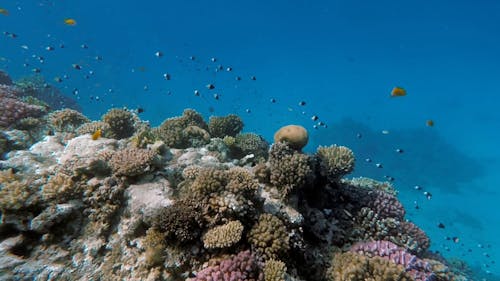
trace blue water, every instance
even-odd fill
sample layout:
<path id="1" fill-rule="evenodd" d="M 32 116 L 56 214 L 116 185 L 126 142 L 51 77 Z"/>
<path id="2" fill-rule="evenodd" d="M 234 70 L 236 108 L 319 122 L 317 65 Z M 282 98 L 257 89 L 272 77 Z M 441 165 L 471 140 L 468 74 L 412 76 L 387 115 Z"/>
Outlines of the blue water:
<path id="1" fill-rule="evenodd" d="M 0 35 L 0 67 L 16 78 L 32 74 L 32 68 L 40 68 L 44 77 L 68 95 L 78 98 L 85 114 L 96 119 L 111 107 L 144 108 L 141 117 L 156 126 L 165 118 L 181 114 L 185 107 L 195 108 L 205 116 L 237 113 L 245 120 L 245 130 L 259 133 L 271 142 L 273 132 L 282 125 L 295 123 L 310 129 L 310 142 L 306 150 L 313 153 L 318 145 L 340 144 L 352 147 L 358 158 L 355 174 L 382 180 L 391 176 L 408 211 L 407 217 L 423 228 L 432 238 L 433 248 L 448 257 L 459 257 L 479 271 L 500 275 L 498 260 L 500 220 L 496 214 L 500 195 L 500 152 L 497 146 L 500 141 L 500 2 L 496 1 L 333 1 L 223 1 L 145 1 L 142 6 L 136 1 L 89 1 L 2 1 L 0 7 L 9 10 L 9 16 L 0 15 L 0 32 L 16 33 L 18 38 Z M 403 86 L 409 95 L 399 98 L 389 98 L 393 86 Z M 77 26 L 68 26 L 63 23 L 65 18 L 75 18 Z M 53 77 L 68 75 L 61 83 L 54 82 Z M 324 122 L 328 127 L 312 128 L 319 121 Z M 217 88 L 210 91 L 204 86 L 212 82 Z M 425 126 L 428 119 L 434 120 L 435 127 Z M 423 194 L 424 190 L 432 193 L 430 201 Z M 171 74 L 171 81 L 164 80 L 163 73 Z M 459 242 L 455 243 L 445 237 L 459 237 Z M 195 88 L 201 91 L 201 98 L 193 94 Z M 71 64 L 79 64 L 82 70 L 75 70 Z M 311 119 L 313 114 L 320 118 L 315 123 Z M 445 225 L 445 229 L 437 228 L 439 221 Z M 157 51 L 163 52 L 163 57 L 154 56 Z M 375 163 L 382 163 L 384 168 L 376 168 Z M 213 93 L 221 95 L 219 100 L 214 99 Z M 422 186 L 423 190 L 415 190 L 414 185 Z M 404 153 L 395 152 L 396 148 L 404 149 Z M 215 71 L 220 64 L 223 70 Z"/>

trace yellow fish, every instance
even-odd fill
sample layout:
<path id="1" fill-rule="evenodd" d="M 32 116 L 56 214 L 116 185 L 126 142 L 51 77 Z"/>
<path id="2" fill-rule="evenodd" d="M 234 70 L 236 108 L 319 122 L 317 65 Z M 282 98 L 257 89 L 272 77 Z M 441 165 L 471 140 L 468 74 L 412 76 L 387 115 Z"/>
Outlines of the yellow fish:
<path id="1" fill-rule="evenodd" d="M 432 127 L 434 126 L 434 121 L 432 120 L 427 120 L 426 123 L 427 126 Z"/>
<path id="2" fill-rule="evenodd" d="M 391 92 L 391 97 L 399 97 L 406 96 L 406 90 L 404 88 L 398 87 L 394 87 Z"/>
<path id="3" fill-rule="evenodd" d="M 0 14 L 7 16 L 9 15 L 9 11 L 5 9 L 1 8 L 0 9 Z"/>
<path id="4" fill-rule="evenodd" d="M 92 140 L 96 140 L 100 138 L 102 134 L 102 130 L 100 128 L 98 129 L 93 133 L 91 137 L 92 137 Z"/>
<path id="5" fill-rule="evenodd" d="M 77 23 L 75 19 L 71 18 L 66 18 L 64 21 L 65 24 L 71 26 L 75 26 Z"/>

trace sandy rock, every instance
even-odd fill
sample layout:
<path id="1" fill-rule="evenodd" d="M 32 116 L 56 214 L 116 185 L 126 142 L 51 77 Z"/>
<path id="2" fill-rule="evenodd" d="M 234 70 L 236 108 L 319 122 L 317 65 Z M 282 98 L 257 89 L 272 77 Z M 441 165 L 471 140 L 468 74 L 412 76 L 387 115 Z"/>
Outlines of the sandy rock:
<path id="1" fill-rule="evenodd" d="M 172 204 L 174 202 L 170 199 L 173 192 L 168 181 L 164 178 L 158 177 L 154 181 L 141 183 L 130 185 L 126 191 L 126 195 L 128 198 L 128 205 L 131 213 L 134 214 L 139 215 L 144 218 L 149 218 L 154 214 L 156 210 L 166 207 Z"/>
<path id="2" fill-rule="evenodd" d="M 75 201 L 69 203 L 59 204 L 47 208 L 43 211 L 39 215 L 32 219 L 30 226 L 30 229 L 36 232 L 41 233 L 47 233 L 52 226 L 63 221 L 79 208 L 79 204 Z"/>

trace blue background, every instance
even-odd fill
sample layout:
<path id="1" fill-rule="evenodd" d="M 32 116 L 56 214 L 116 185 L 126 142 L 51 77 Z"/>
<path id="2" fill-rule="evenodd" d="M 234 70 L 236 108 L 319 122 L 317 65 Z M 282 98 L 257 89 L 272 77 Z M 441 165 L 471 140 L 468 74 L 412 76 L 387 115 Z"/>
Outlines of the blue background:
<path id="1" fill-rule="evenodd" d="M 245 122 L 245 130 L 259 133 L 271 142 L 275 130 L 285 124 L 301 124 L 310 130 L 310 142 L 306 150 L 313 153 L 318 145 L 340 144 L 352 147 L 357 157 L 355 176 L 368 176 L 383 181 L 387 175 L 395 178 L 394 183 L 407 210 L 407 217 L 423 228 L 432 238 L 433 248 L 446 256 L 463 258 L 479 271 L 500 274 L 500 269 L 496 263 L 500 246 L 498 212 L 500 177 L 499 127 L 500 115 L 500 2 L 496 1 L 248 1 L 90 1 L 2 1 L 0 7 L 9 10 L 10 16 L 0 15 L 0 31 L 16 33 L 18 38 L 0 35 L 0 67 L 16 78 L 32 74 L 31 68 L 40 67 L 44 77 L 68 95 L 78 98 L 85 114 L 96 120 L 111 107 L 143 108 L 142 118 L 156 125 L 168 117 L 179 115 L 188 107 L 196 109 L 207 118 L 211 115 L 239 114 Z M 409 94 L 405 97 L 389 98 L 393 86 L 403 86 Z M 312 115 L 318 116 L 328 126 L 313 129 Z M 75 18 L 77 26 L 64 25 L 64 18 Z M 61 83 L 53 82 L 54 77 L 68 75 Z M 425 123 L 429 119 L 435 120 L 435 127 L 427 127 Z M 422 194 L 424 190 L 433 193 L 430 201 Z M 212 82 L 217 88 L 210 91 L 204 86 Z M 172 78 L 169 82 L 162 77 L 167 72 Z M 200 90 L 201 97 L 193 96 L 194 89 Z M 459 237 L 459 244 L 445 237 Z M 71 66 L 75 63 L 83 66 L 80 71 Z M 445 229 L 437 228 L 439 221 L 446 225 Z M 415 185 L 423 186 L 422 191 L 414 190 Z M 213 98 L 214 93 L 221 95 L 219 101 Z M 162 51 L 163 57 L 154 56 L 157 51 Z M 402 154 L 395 152 L 398 147 L 405 150 Z M 375 163 L 382 163 L 384 168 L 376 168 Z M 47 46 L 55 47 L 53 51 L 46 51 Z M 220 64 L 223 71 L 215 71 Z"/>

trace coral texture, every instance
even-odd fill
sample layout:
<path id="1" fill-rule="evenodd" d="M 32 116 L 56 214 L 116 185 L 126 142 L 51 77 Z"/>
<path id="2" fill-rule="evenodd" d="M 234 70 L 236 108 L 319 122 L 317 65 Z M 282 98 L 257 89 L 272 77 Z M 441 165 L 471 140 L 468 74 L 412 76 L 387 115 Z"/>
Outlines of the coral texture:
<path id="1" fill-rule="evenodd" d="M 52 125 L 56 131 L 65 132 L 75 132 L 78 127 L 85 123 L 90 122 L 90 120 L 78 111 L 71 109 L 63 109 L 50 113 L 49 117 Z"/>
<path id="2" fill-rule="evenodd" d="M 321 169 L 321 173 L 323 176 L 327 176 L 329 180 L 334 182 L 339 180 L 343 176 L 352 172 L 354 168 L 355 158 L 353 152 L 348 147 L 332 145 L 327 147 L 323 146 L 318 147 L 316 154 L 319 158 Z"/>
<path id="3" fill-rule="evenodd" d="M 115 109 L 110 109 L 107 113 L 102 116 L 102 121 L 109 124 L 110 128 L 110 132 L 108 134 L 109 137 L 117 139 L 121 139 L 129 137 L 133 135 L 135 131 L 135 119 L 133 114 L 129 111 L 125 109 L 113 108 Z"/>
<path id="4" fill-rule="evenodd" d="M 90 134 L 94 134 L 97 130 L 101 130 L 101 136 L 104 137 L 110 137 L 114 134 L 111 132 L 111 128 L 109 124 L 105 122 L 99 121 L 93 121 L 95 122 L 90 122 L 82 124 L 82 125 L 77 128 L 76 133 L 79 135 Z"/>
<path id="5" fill-rule="evenodd" d="M 193 144 L 199 145 L 205 143 L 206 138 L 206 134 L 200 130 L 208 131 L 208 127 L 203 118 L 199 113 L 192 109 L 185 109 L 182 116 L 170 118 L 166 120 L 157 128 L 153 132 L 157 139 L 162 140 L 167 146 L 177 148 L 186 148 Z M 191 130 L 186 128 L 191 127 Z M 192 140 L 197 138 L 199 140 Z"/>
<path id="6" fill-rule="evenodd" d="M 228 114 L 230 115 L 220 117 L 218 116 L 214 116 L 210 117 L 208 127 L 211 136 L 214 137 L 223 138 L 226 136 L 230 136 L 234 137 L 242 130 L 244 125 L 243 122 L 239 116 L 232 114 Z"/>
<path id="7" fill-rule="evenodd" d="M 207 231 L 203 237 L 204 247 L 208 249 L 217 248 L 226 248 L 231 246 L 240 241 L 242 235 L 243 229 L 243 225 L 238 221 L 231 221 L 223 225 L 215 227 Z"/>
<path id="8" fill-rule="evenodd" d="M 286 227 L 280 219 L 273 215 L 269 214 L 262 214 L 259 218 L 258 222 L 253 226 L 248 235 L 248 239 L 252 246 L 259 255 L 263 257 L 264 260 L 277 259 L 287 252 L 290 248 L 289 243 L 289 238 Z"/>
<path id="9" fill-rule="evenodd" d="M 114 174 L 118 176 L 127 176 L 131 177 L 143 174 L 148 172 L 152 170 L 157 152 L 153 150 L 148 149 L 144 149 L 132 147 L 128 147 L 117 152 L 111 155 L 109 162 Z"/>
<path id="10" fill-rule="evenodd" d="M 264 279 L 260 271 L 254 256 L 250 251 L 242 251 L 237 254 L 232 256 L 228 259 L 223 260 L 207 267 L 198 272 L 195 278 L 188 279 L 188 281 L 210 281 L 214 280 L 223 281 L 244 280 L 255 281 Z"/>
<path id="11" fill-rule="evenodd" d="M 264 273 L 264 280 L 267 281 L 284 281 L 287 268 L 284 262 L 277 260 L 271 259 L 265 262 L 263 271 Z"/>
<path id="12" fill-rule="evenodd" d="M 12 126 L 21 119 L 29 117 L 40 117 L 46 113 L 46 108 L 36 105 L 32 105 L 24 102 L 19 99 L 20 92 L 16 88 L 12 86 L 0 85 L 0 127 L 7 128 Z"/>

